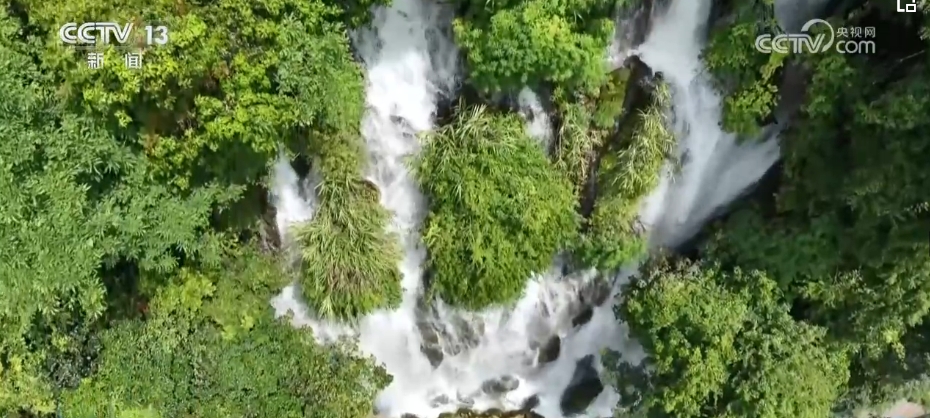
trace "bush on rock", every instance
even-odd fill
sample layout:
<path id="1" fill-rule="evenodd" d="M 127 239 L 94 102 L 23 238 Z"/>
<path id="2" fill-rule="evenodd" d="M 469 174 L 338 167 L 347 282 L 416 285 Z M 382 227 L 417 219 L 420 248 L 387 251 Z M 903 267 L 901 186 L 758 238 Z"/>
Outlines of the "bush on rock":
<path id="1" fill-rule="evenodd" d="M 671 98 L 667 86 L 659 83 L 652 93 L 651 104 L 636 114 L 630 124 L 620 131 L 620 147 L 603 158 L 598 174 L 598 197 L 584 233 L 575 249 L 575 256 L 585 265 L 607 270 L 618 268 L 646 252 L 646 237 L 643 229 L 637 224 L 640 201 L 658 184 L 662 167 L 675 146 L 675 136 L 668 128 L 667 111 Z"/>
<path id="2" fill-rule="evenodd" d="M 431 291 L 450 304 L 477 309 L 494 304 L 511 302 L 518 297 L 531 273 L 545 271 L 556 252 L 575 237 L 578 221 L 574 210 L 575 202 L 571 184 L 549 161 L 539 145 L 525 134 L 521 119 L 513 115 L 496 115 L 479 107 L 459 112 L 459 119 L 431 134 L 416 164 L 416 174 L 422 189 L 430 200 L 431 210 L 426 220 L 423 236 L 430 255 L 428 264 L 432 271 Z"/>
<path id="3" fill-rule="evenodd" d="M 321 146 L 317 168 L 324 178 L 317 190 L 320 205 L 314 219 L 297 228 L 297 237 L 301 250 L 301 265 L 300 286 L 302 294 L 309 306 L 322 316 L 352 321 L 376 309 L 395 307 L 401 300 L 400 273 L 396 265 L 401 258 L 398 237 L 385 231 L 391 215 L 379 203 L 378 191 L 360 177 L 362 170 L 360 155 L 362 151 L 360 144 L 354 141 L 338 141 L 332 140 Z"/>

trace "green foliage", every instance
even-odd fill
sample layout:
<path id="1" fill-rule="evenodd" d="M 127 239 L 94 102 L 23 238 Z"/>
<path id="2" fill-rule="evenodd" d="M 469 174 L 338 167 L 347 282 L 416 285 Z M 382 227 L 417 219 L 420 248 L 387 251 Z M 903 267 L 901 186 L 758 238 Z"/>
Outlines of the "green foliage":
<path id="1" fill-rule="evenodd" d="M 63 7 L 44 2 L 27 2 L 32 23 L 50 29 L 66 21 L 92 21 L 107 17 L 120 21 L 156 21 L 168 27 L 170 40 L 166 46 L 145 49 L 143 70 L 133 70 L 121 65 L 122 58 L 113 48 L 107 50 L 103 69 L 93 70 L 79 62 L 85 58 L 57 42 L 57 31 L 47 31 L 48 45 L 42 56 L 46 65 L 63 79 L 62 99 L 95 114 L 101 120 L 115 127 L 118 140 L 142 149 L 153 163 L 152 174 L 186 190 L 213 179 L 239 184 L 257 181 L 279 148 L 281 138 L 289 138 L 291 148 L 309 133 L 328 133 L 332 130 L 357 129 L 358 119 L 352 114 L 343 114 L 343 109 L 352 109 L 354 103 L 337 99 L 339 91 L 360 74 L 350 55 L 344 27 L 339 23 L 343 11 L 319 2 L 225 0 L 207 5 L 180 6 L 174 1 L 165 0 L 147 3 L 144 8 L 130 2 L 105 3 L 72 2 Z M 298 64 L 300 73 L 313 78 L 301 78 L 301 98 L 290 97 L 294 82 L 292 73 Z M 291 86 L 278 91 L 279 83 Z"/>
<path id="2" fill-rule="evenodd" d="M 571 1 L 525 0 L 510 2 L 483 2 L 468 0 L 459 0 L 466 3 L 468 10 L 463 18 L 456 19 L 453 26 L 457 44 L 463 49 L 470 68 L 470 79 L 481 89 L 492 92 L 515 91 L 525 86 L 536 87 L 543 84 L 562 86 L 572 90 L 577 89 L 593 93 L 606 80 L 605 53 L 614 29 L 611 17 L 614 2 L 601 0 L 575 0 Z"/>
<path id="3" fill-rule="evenodd" d="M 39 335 L 63 344 L 70 323 L 90 323 L 101 317 L 107 307 L 102 273 L 110 270 L 117 261 L 134 263 L 142 275 L 153 277 L 173 272 L 178 266 L 177 254 L 183 253 L 190 263 L 217 263 L 223 239 L 218 233 L 205 231 L 212 211 L 236 197 L 238 190 L 207 185 L 187 195 L 177 195 L 162 185 L 148 181 L 148 161 L 121 144 L 94 119 L 67 111 L 57 100 L 51 87 L 45 84 L 25 44 L 17 44 L 19 29 L 16 22 L 2 15 L 0 25 L 4 40 L 0 42 L 0 57 L 6 70 L 0 76 L 2 119 L 0 123 L 0 190 L 5 198 L 0 213 L 0 278 L 0 357 L 12 359 L 8 369 L 1 372 L 0 411 L 20 408 L 46 413 L 50 405 L 46 383 L 39 368 L 54 347 L 28 345 Z"/>
<path id="4" fill-rule="evenodd" d="M 930 190 L 930 173 L 926 169 L 925 155 L 930 151 L 930 126 L 923 115 L 930 111 L 930 81 L 925 53 L 928 41 L 920 37 L 928 24 L 924 17 L 882 12 L 877 6 L 867 5 L 852 12 L 835 26 L 876 26 L 879 22 L 898 43 L 888 44 L 880 57 L 833 54 L 807 54 L 798 58 L 811 73 L 804 104 L 789 130 L 782 135 L 783 172 L 773 200 L 763 199 L 742 209 L 717 227 L 703 256 L 742 268 L 763 270 L 777 283 L 801 319 L 828 329 L 831 343 L 852 353 L 850 386 L 842 407 L 882 402 L 926 376 L 929 331 L 926 326 L 930 309 L 930 242 L 926 239 L 930 224 L 930 202 L 925 191 Z"/>
<path id="5" fill-rule="evenodd" d="M 371 411 L 371 400 L 390 379 L 371 363 L 339 348 L 324 348 L 316 345 L 308 331 L 295 329 L 273 318 L 267 300 L 283 283 L 274 266 L 248 253 L 240 253 L 234 262 L 215 275 L 198 274 L 186 271 L 161 290 L 151 304 L 151 316 L 145 323 L 131 322 L 121 324 L 105 333 L 99 372 L 63 396 L 63 410 L 68 417 L 117 417 L 148 410 L 153 417 L 187 416 L 193 417 L 266 416 L 284 417 L 355 418 L 365 416 Z"/>
<path id="6" fill-rule="evenodd" d="M 652 103 L 645 109 L 639 112 L 626 128 L 620 132 L 621 144 L 617 150 L 604 157 L 598 175 L 599 196 L 585 230 L 575 248 L 575 255 L 583 264 L 605 270 L 613 270 L 643 255 L 646 250 L 646 236 L 637 221 L 640 202 L 658 183 L 662 167 L 672 153 L 675 143 L 674 134 L 670 131 L 667 113 L 670 102 L 670 93 L 666 85 L 659 83 L 653 92 Z"/>
<path id="7" fill-rule="evenodd" d="M 362 71 L 351 55 L 343 21 L 354 19 L 348 11 L 319 2 L 261 1 L 257 3 L 232 0 L 203 4 L 163 1 L 141 5 L 123 1 L 100 3 L 78 1 L 60 5 L 28 1 L 15 5 L 15 18 L 0 13 L 0 59 L 5 71 L 0 76 L 0 189 L 5 199 L 0 211 L 0 416 L 53 414 L 56 393 L 67 392 L 69 416 L 256 416 L 359 417 L 371 411 L 370 399 L 384 382 L 383 372 L 345 353 L 313 346 L 307 336 L 272 321 L 266 299 L 288 279 L 279 272 L 267 273 L 271 261 L 237 250 L 252 230 L 228 230 L 218 221 L 246 196 L 256 197 L 268 165 L 282 145 L 303 154 L 316 154 L 329 186 L 344 185 L 323 207 L 349 203 L 355 214 L 333 222 L 342 228 L 370 218 L 383 233 L 386 218 L 374 197 L 358 192 L 363 159 L 358 131 L 364 103 Z M 62 47 L 55 30 L 62 22 L 102 20 L 159 23 L 169 27 L 169 45 L 145 50 L 143 70 L 128 70 L 114 49 L 104 49 L 105 67 L 90 71 L 80 53 Z M 153 317 L 143 322 L 138 319 L 153 296 Z M 242 225 L 257 224 L 258 212 L 244 213 Z"/>
<path id="8" fill-rule="evenodd" d="M 605 84 L 601 86 L 598 95 L 590 98 L 582 95 L 580 99 L 561 89 L 557 89 L 554 98 L 561 121 L 556 138 L 556 148 L 554 154 L 554 163 L 559 170 L 563 171 L 575 187 L 576 194 L 580 196 L 584 185 L 589 176 L 589 172 L 599 150 L 606 142 L 623 111 L 624 101 L 631 73 L 629 68 L 621 67 L 611 73 Z"/>
<path id="9" fill-rule="evenodd" d="M 481 308 L 492 304 L 512 302 L 519 296 L 531 273 L 545 271 L 557 251 L 573 239 L 578 221 L 574 211 L 575 200 L 569 183 L 549 162 L 537 143 L 526 135 L 522 122 L 517 116 L 492 114 L 480 107 L 461 111 L 456 121 L 431 134 L 416 164 L 416 176 L 430 201 L 431 209 L 425 224 L 423 238 L 430 255 L 428 263 L 433 273 L 430 285 L 433 291 L 450 304 L 472 308 Z"/>
<path id="10" fill-rule="evenodd" d="M 638 370 L 615 363 L 611 365 L 615 380 L 625 392 L 624 411 L 651 417 L 665 416 L 688 417 L 801 417 L 816 418 L 829 416 L 833 402 L 840 394 L 847 375 L 845 354 L 825 342 L 825 329 L 792 320 L 775 283 L 759 272 L 744 273 L 738 270 L 727 273 L 714 266 L 675 264 L 661 258 L 644 265 L 642 276 L 628 286 L 622 304 L 616 308 L 618 316 L 630 326 L 631 334 L 642 343 L 648 357 Z M 638 383 L 629 388 L 630 381 Z"/>
<path id="11" fill-rule="evenodd" d="M 297 228 L 297 239 L 301 248 L 302 261 L 301 291 L 310 306 L 323 316 L 349 320 L 354 320 L 375 309 L 396 307 L 401 298 L 400 274 L 397 264 L 402 257 L 396 235 L 384 232 L 390 215 L 378 204 L 378 192 L 367 184 L 356 181 L 338 184 L 331 178 L 319 186 L 321 205 L 315 218 Z"/>
<path id="12" fill-rule="evenodd" d="M 321 177 L 321 183 L 317 190 L 320 205 L 314 219 L 297 228 L 297 238 L 303 260 L 300 279 L 302 293 L 310 306 L 323 316 L 352 320 L 375 309 L 395 306 L 401 299 L 400 275 L 395 264 L 401 259 L 397 237 L 385 231 L 390 215 L 379 204 L 377 191 L 362 179 L 365 157 L 359 129 L 364 108 L 364 87 L 360 70 L 349 54 L 344 38 L 333 38 L 333 43 L 327 46 L 315 38 L 306 36 L 307 29 L 296 27 L 287 33 L 289 49 L 284 52 L 279 74 L 282 92 L 298 99 L 298 121 L 317 121 L 324 129 L 311 137 L 305 152 L 315 157 L 314 168 Z"/>
<path id="13" fill-rule="evenodd" d="M 741 2 L 728 18 L 733 21 L 714 29 L 703 53 L 703 60 L 721 90 L 727 94 L 724 101 L 722 121 L 725 130 L 747 136 L 751 136 L 759 132 L 761 121 L 768 117 L 774 109 L 778 96 L 777 74 L 785 62 L 787 55 L 777 53 L 767 54 L 757 51 L 755 47 L 756 37 L 764 34 L 775 35 L 780 32 L 775 20 L 773 0 L 754 0 L 747 2 Z"/>

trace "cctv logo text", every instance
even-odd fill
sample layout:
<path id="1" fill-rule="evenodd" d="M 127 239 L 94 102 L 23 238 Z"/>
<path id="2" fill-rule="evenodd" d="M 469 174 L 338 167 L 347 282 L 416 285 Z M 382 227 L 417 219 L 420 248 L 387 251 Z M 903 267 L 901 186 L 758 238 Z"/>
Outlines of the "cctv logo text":
<path id="1" fill-rule="evenodd" d="M 836 33 L 831 25 L 827 21 L 820 19 L 811 19 L 801 29 L 801 34 L 785 34 L 773 35 L 767 34 L 759 35 L 754 42 L 756 50 L 763 53 L 777 53 L 781 54 L 796 53 L 822 53 L 830 50 L 832 46 L 835 51 L 842 54 L 862 54 L 875 53 L 876 43 L 872 40 L 857 39 L 853 40 L 836 39 Z M 810 33 L 813 26 L 818 24 L 826 26 L 827 30 L 812 36 Z"/>

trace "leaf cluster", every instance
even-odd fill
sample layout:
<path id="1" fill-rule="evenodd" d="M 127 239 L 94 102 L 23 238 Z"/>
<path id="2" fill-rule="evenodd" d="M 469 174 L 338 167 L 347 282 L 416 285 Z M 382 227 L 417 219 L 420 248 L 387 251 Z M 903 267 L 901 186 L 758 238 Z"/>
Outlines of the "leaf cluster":
<path id="1" fill-rule="evenodd" d="M 530 275 L 547 269 L 553 255 L 575 237 L 578 224 L 571 185 L 550 163 L 536 142 L 527 136 L 518 117 L 491 113 L 482 106 L 460 111 L 456 121 L 430 134 L 415 166 L 416 177 L 430 202 L 423 238 L 430 255 L 428 265 L 432 274 L 430 287 L 437 295 L 450 304 L 476 309 L 495 304 L 512 302 L 520 295 Z"/>

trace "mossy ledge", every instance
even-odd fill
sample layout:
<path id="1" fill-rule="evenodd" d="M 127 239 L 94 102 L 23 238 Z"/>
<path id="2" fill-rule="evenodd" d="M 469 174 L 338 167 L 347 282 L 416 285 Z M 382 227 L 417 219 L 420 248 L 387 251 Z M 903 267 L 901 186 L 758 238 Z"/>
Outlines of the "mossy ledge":
<path id="1" fill-rule="evenodd" d="M 638 60 L 633 63 L 642 75 L 637 75 L 637 81 L 629 84 L 623 113 L 609 140 L 603 143 L 597 153 L 588 178 L 581 208 L 585 220 L 580 238 L 573 252 L 577 261 L 583 265 L 605 270 L 614 270 L 646 252 L 645 232 L 637 220 L 639 203 L 658 183 L 663 165 L 672 158 L 675 141 L 674 134 L 670 131 L 668 118 L 671 99 L 669 90 L 659 77 L 649 77 L 650 70 Z"/>

